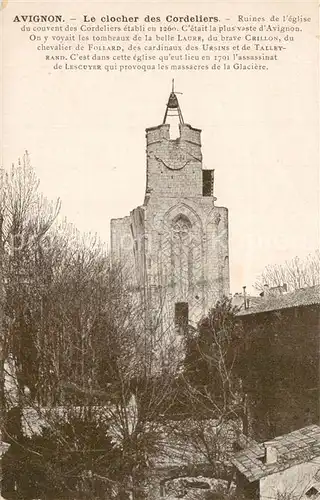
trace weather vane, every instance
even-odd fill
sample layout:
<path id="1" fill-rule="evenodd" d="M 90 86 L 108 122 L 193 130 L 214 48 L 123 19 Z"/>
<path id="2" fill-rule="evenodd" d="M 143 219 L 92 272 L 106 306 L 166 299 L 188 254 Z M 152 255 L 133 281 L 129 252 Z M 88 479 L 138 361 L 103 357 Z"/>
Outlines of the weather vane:
<path id="1" fill-rule="evenodd" d="M 177 94 L 181 94 L 181 95 L 184 93 L 180 92 L 175 91 L 174 86 L 174 77 L 172 80 L 172 93 Z"/>

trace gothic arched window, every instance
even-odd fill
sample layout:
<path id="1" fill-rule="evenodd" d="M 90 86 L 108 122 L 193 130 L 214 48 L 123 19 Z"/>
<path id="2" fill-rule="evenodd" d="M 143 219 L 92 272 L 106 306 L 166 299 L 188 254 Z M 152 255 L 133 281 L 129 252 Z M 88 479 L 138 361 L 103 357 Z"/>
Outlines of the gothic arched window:
<path id="1" fill-rule="evenodd" d="M 186 296 L 192 283 L 192 268 L 193 264 L 192 253 L 192 239 L 191 224 L 188 218 L 183 215 L 179 215 L 172 223 L 172 268 L 173 280 L 177 291 L 181 299 Z"/>
<path id="2" fill-rule="evenodd" d="M 176 241 L 185 242 L 189 237 L 191 226 L 191 224 L 188 218 L 182 215 L 175 219 L 172 229 L 173 233 L 173 237 Z"/>

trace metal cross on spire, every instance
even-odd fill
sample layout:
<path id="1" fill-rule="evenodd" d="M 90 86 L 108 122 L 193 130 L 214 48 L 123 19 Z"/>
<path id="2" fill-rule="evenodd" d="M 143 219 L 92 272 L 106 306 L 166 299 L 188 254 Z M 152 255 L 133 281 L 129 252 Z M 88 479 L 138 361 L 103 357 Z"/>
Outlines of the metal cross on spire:
<path id="1" fill-rule="evenodd" d="M 178 99 L 176 94 L 183 94 L 180 92 L 176 92 L 174 88 L 174 79 L 172 79 L 172 90 L 167 104 L 163 122 L 164 125 L 166 123 L 167 117 L 172 116 L 178 116 L 181 124 L 185 123 L 184 122 Z"/>

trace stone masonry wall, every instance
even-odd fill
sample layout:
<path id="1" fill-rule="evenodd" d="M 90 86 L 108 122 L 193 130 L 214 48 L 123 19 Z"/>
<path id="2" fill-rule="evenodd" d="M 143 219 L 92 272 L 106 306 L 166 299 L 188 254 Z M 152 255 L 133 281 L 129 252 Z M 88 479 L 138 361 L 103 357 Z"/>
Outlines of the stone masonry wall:
<path id="1" fill-rule="evenodd" d="M 180 137 L 174 140 L 170 140 L 169 129 L 169 125 L 165 124 L 153 129 L 147 129 L 147 192 L 150 193 L 165 196 L 202 196 L 202 157 L 201 150 L 200 131 L 192 128 L 187 124 L 180 125 Z"/>

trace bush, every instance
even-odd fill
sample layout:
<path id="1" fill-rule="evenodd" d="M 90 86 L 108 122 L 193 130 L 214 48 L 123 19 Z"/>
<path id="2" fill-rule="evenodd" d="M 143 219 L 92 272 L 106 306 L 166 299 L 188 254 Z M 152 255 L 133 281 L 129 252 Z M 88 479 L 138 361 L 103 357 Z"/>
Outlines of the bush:
<path id="1" fill-rule="evenodd" d="M 3 459 L 3 469 L 4 477 L 3 494 L 9 498 L 21 498 L 28 499 L 40 497 L 47 500 L 52 500 L 56 498 L 73 499 L 95 498 L 100 499 L 109 498 L 117 479 L 117 465 L 119 461 L 119 451 L 113 444 L 108 434 L 108 428 L 106 424 L 89 416 L 73 416 L 66 419 L 59 418 L 47 428 L 42 428 L 41 434 L 30 437 L 23 437 L 18 441 L 13 442 L 8 452 Z"/>

